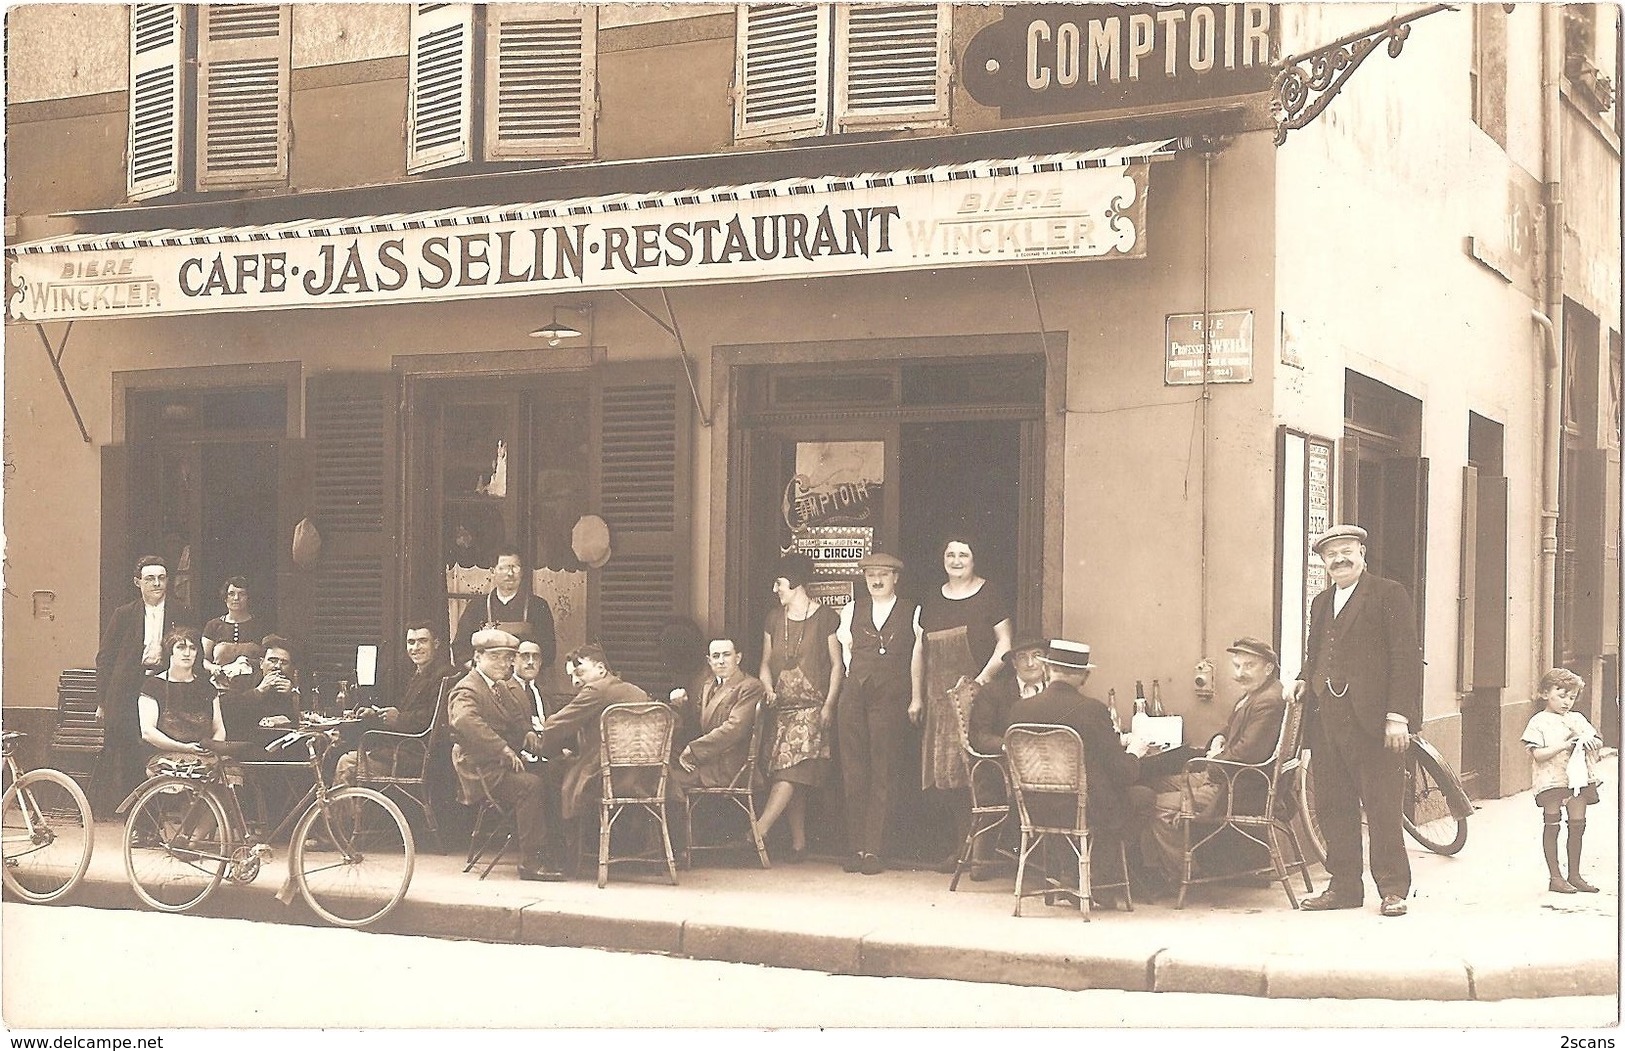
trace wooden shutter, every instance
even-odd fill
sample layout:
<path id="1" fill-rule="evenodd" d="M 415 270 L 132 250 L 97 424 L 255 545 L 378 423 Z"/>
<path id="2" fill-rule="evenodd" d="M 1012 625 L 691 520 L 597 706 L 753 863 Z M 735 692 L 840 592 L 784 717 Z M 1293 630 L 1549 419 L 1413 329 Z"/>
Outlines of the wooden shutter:
<path id="1" fill-rule="evenodd" d="M 289 6 L 273 4 L 210 4 L 200 8 L 198 37 L 196 186 L 200 189 L 236 188 L 284 184 L 288 181 L 291 15 Z"/>
<path id="2" fill-rule="evenodd" d="M 1468 693 L 1475 689 L 1474 674 L 1477 605 L 1478 471 L 1476 467 L 1470 465 L 1463 467 L 1463 474 L 1458 596 L 1458 651 L 1457 692 Z"/>
<path id="3" fill-rule="evenodd" d="M 840 4 L 835 11 L 835 118 L 837 131 L 860 127 L 915 127 L 946 122 L 949 115 L 950 77 L 950 4 Z"/>
<path id="4" fill-rule="evenodd" d="M 310 379 L 306 407 L 306 443 L 310 475 L 310 516 L 322 536 L 320 560 L 310 577 L 310 603 L 305 665 L 320 672 L 325 688 L 339 679 L 353 679 L 356 645 L 377 644 L 385 653 L 395 636 L 392 597 L 397 536 L 395 497 L 396 398 L 390 374 L 328 374 Z"/>
<path id="5" fill-rule="evenodd" d="M 1508 542 L 1508 481 L 1505 477 L 1480 474 L 1477 484 L 1475 594 L 1476 605 L 1472 684 L 1475 689 L 1507 686 Z"/>
<path id="6" fill-rule="evenodd" d="M 130 515 L 131 461 L 129 447 L 120 443 L 101 446 L 100 507 L 100 595 L 99 624 L 106 625 L 117 607 L 132 597 L 131 580 L 137 555 L 131 553 L 132 538 L 136 535 Z"/>
<path id="7" fill-rule="evenodd" d="M 736 19 L 736 66 L 734 88 L 735 139 L 789 136 L 799 132 L 824 133 L 828 123 L 832 10 L 829 4 L 739 4 Z"/>
<path id="8" fill-rule="evenodd" d="M 407 171 L 414 173 L 473 160 L 473 85 L 474 13 L 472 4 L 414 4 L 411 9 L 408 87 Z"/>
<path id="9" fill-rule="evenodd" d="M 603 365 L 596 373 L 592 436 L 593 444 L 592 505 L 609 526 L 612 555 L 606 564 L 589 575 L 589 638 L 601 642 L 612 665 L 621 677 L 653 691 L 668 685 L 658 643 L 661 630 L 675 617 L 687 615 L 689 600 L 691 401 L 676 361 Z"/>
<path id="10" fill-rule="evenodd" d="M 487 10 L 484 95 L 484 153 L 487 160 L 508 160 L 553 157 L 592 157 L 596 119 L 596 47 L 597 7 L 569 5 L 496 5 Z"/>
<path id="11" fill-rule="evenodd" d="M 1415 605 L 1417 637 L 1425 649 L 1426 536 L 1428 517 L 1428 458 L 1399 458 L 1383 461 L 1380 468 L 1383 493 L 1380 531 L 1375 538 L 1380 546 L 1377 564 L 1380 574 L 1404 584 Z"/>
<path id="12" fill-rule="evenodd" d="M 185 27 L 179 4 L 134 4 L 130 17 L 131 32 L 128 136 L 127 143 L 127 194 L 131 200 L 150 198 L 179 190 L 182 118 L 182 76 L 185 51 Z"/>
<path id="13" fill-rule="evenodd" d="M 1618 466 L 1610 466 L 1611 449 L 1585 449 L 1572 452 L 1577 461 L 1576 482 L 1564 495 L 1563 518 L 1571 522 L 1575 568 L 1572 574 L 1572 644 L 1577 656 L 1599 656 L 1616 652 L 1618 635 L 1619 563 L 1618 532 L 1619 487 Z"/>

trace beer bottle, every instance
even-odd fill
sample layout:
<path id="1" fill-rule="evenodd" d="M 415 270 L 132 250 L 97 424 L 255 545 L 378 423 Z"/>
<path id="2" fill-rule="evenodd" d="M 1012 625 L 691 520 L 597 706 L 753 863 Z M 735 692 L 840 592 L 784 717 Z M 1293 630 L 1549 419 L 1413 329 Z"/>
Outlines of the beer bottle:
<path id="1" fill-rule="evenodd" d="M 1160 694 L 1160 679 L 1153 678 L 1152 690 L 1148 708 L 1149 714 L 1154 717 L 1161 717 L 1165 715 Z"/>
<path id="2" fill-rule="evenodd" d="M 1147 702 L 1142 680 L 1135 680 L 1135 694 L 1133 714 L 1136 716 L 1143 716 L 1148 714 L 1147 709 Z"/>

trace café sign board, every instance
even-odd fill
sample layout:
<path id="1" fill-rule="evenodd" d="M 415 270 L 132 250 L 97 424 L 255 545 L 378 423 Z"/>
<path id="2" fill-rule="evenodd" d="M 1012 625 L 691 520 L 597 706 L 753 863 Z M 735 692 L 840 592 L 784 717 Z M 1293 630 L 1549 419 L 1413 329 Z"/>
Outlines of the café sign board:
<path id="1" fill-rule="evenodd" d="M 998 109 L 1004 118 L 1071 115 L 1103 111 L 1201 102 L 1262 92 L 1270 87 L 1273 77 L 1272 63 L 1278 56 L 1280 7 L 1262 3 L 1196 4 L 1015 4 L 1003 7 L 1003 18 L 985 27 L 967 42 L 960 65 L 966 90 L 977 103 Z"/>

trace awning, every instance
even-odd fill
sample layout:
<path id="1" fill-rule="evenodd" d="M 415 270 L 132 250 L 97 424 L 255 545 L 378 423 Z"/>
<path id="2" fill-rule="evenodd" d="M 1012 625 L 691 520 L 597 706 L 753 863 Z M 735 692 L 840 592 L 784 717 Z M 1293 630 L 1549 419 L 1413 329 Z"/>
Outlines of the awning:
<path id="1" fill-rule="evenodd" d="M 146 231 L 44 239 L 7 248 L 12 320 L 39 321 L 436 301 L 1086 259 L 1143 257 L 1146 169 L 1142 162 L 1174 154 L 1174 139 L 1127 146 L 852 176 L 794 179 L 649 195 L 625 194 L 526 204 L 449 209 L 250 226 Z"/>

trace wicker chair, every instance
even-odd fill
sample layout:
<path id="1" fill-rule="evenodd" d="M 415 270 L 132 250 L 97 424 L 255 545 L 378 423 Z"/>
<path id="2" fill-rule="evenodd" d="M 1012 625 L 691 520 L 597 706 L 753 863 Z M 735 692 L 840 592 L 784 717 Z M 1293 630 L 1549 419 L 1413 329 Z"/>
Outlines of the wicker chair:
<path id="1" fill-rule="evenodd" d="M 1036 724 L 1015 724 L 1007 729 L 1004 740 L 1008 772 L 1020 821 L 1021 841 L 1017 859 L 1015 915 L 1020 916 L 1023 898 L 1042 895 L 1048 904 L 1059 894 L 1073 894 L 1084 917 L 1089 919 L 1091 894 L 1097 890 L 1122 888 L 1128 912 L 1133 910 L 1125 844 L 1120 838 L 1117 843 L 1122 879 L 1105 885 L 1091 882 L 1091 835 L 1087 822 L 1087 781 L 1082 740 L 1072 727 Z M 1025 889 L 1026 864 L 1034 849 L 1050 838 L 1062 838 L 1078 857 L 1078 888 L 1075 893 L 1046 879 L 1046 887 L 1032 892 Z M 1037 821 L 1033 812 L 1034 796 L 1052 796 L 1053 804 L 1074 803 L 1069 822 Z"/>
<path id="2" fill-rule="evenodd" d="M 666 790 L 675 720 L 675 710 L 661 702 L 615 703 L 604 708 L 600 724 L 602 767 L 599 832 L 598 885 L 601 889 L 607 884 L 609 865 L 614 862 L 660 860 L 643 853 L 615 856 L 611 855 L 611 835 L 616 819 L 629 810 L 640 810 L 651 815 L 659 825 L 669 883 L 677 884 L 676 867 L 667 823 Z M 658 772 L 652 791 L 647 791 L 647 777 L 639 778 L 636 773 Z M 622 781 L 617 783 L 616 772 L 621 772 Z"/>
<path id="3" fill-rule="evenodd" d="M 757 825 L 754 792 L 758 759 L 765 727 L 771 723 L 771 707 L 765 697 L 758 702 L 754 715 L 752 729 L 746 761 L 726 787 L 692 787 L 687 789 L 684 802 L 685 833 L 684 868 L 691 868 L 693 850 L 716 850 L 730 848 L 730 843 L 694 845 L 693 814 L 698 801 L 710 798 L 730 801 L 739 807 L 747 818 L 748 827 L 762 867 L 766 869 L 772 867 Z"/>
<path id="4" fill-rule="evenodd" d="M 451 690 L 460 679 L 461 675 L 451 675 L 441 681 L 429 726 L 419 733 L 404 733 L 383 729 L 368 729 L 361 734 L 357 751 L 356 782 L 358 786 L 373 788 L 388 794 L 392 791 L 408 800 L 423 812 L 426 827 L 439 850 L 438 826 L 429 778 L 429 764 L 445 732 L 447 703 Z"/>
<path id="5" fill-rule="evenodd" d="M 948 691 L 967 765 L 971 799 L 971 824 L 951 878 L 950 891 L 956 891 L 962 875 L 970 867 L 976 841 L 985 834 L 995 832 L 1009 818 L 1011 794 L 1004 756 L 979 752 L 972 745 L 970 735 L 970 709 L 977 692 L 976 685 L 962 676 L 959 683 Z"/>
<path id="6" fill-rule="evenodd" d="M 1190 885 L 1232 879 L 1241 876 L 1265 876 L 1281 884 L 1293 909 L 1299 906 L 1291 885 L 1291 869 L 1296 869 L 1303 880 L 1306 894 L 1314 889 L 1293 823 L 1297 810 L 1295 793 L 1302 739 L 1304 706 L 1301 699 L 1288 701 L 1274 755 L 1255 765 L 1200 757 L 1186 763 L 1186 774 L 1202 771 L 1219 784 L 1223 809 L 1215 814 L 1198 814 L 1186 777 L 1182 786 L 1182 805 L 1177 820 L 1183 843 L 1183 871 L 1176 908 L 1182 908 Z M 1270 865 L 1198 876 L 1194 874 L 1199 853 L 1216 853 L 1226 832 L 1267 850 Z M 1236 809 L 1237 794 L 1264 795 L 1258 813 L 1239 813 Z M 1281 846 L 1283 833 L 1292 846 L 1294 862 L 1287 861 Z"/>

